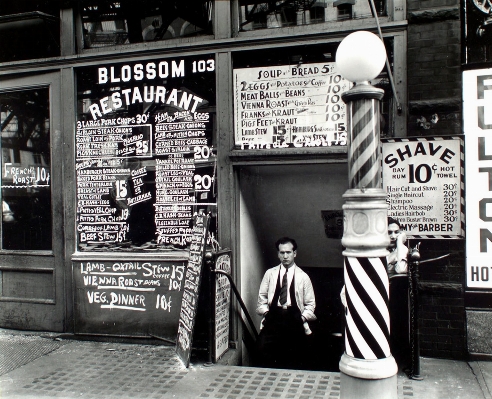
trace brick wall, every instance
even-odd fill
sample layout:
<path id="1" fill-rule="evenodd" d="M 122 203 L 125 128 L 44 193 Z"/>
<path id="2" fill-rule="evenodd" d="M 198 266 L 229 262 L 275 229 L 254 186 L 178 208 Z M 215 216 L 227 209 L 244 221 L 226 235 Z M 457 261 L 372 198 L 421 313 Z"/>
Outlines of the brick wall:
<path id="1" fill-rule="evenodd" d="M 460 4 L 459 0 L 409 0 L 407 4 L 408 34 L 408 52 L 407 59 L 409 116 L 407 136 L 434 136 L 462 134 L 462 122 L 461 106 L 462 102 L 461 63 L 461 37 Z M 421 355 L 425 356 L 458 359 L 463 359 L 467 355 L 466 334 L 466 321 L 464 305 L 465 252 L 465 240 L 422 240 L 421 249 L 422 260 L 438 257 L 444 254 L 451 253 L 448 258 L 435 262 L 422 264 L 420 268 L 420 291 L 419 322 Z"/>
<path id="2" fill-rule="evenodd" d="M 449 253 L 449 257 L 433 262 L 420 264 L 419 317 L 420 347 L 422 356 L 456 359 L 463 359 L 467 356 L 466 333 L 466 320 L 464 304 L 464 264 L 465 244 L 463 240 L 423 240 L 420 246 L 421 260 L 436 258 Z"/>
<path id="3" fill-rule="evenodd" d="M 407 4 L 408 8 L 408 53 L 407 60 L 409 113 L 408 124 L 408 136 L 417 136 L 461 134 L 461 48 L 460 13 L 458 0 L 409 0 Z"/>

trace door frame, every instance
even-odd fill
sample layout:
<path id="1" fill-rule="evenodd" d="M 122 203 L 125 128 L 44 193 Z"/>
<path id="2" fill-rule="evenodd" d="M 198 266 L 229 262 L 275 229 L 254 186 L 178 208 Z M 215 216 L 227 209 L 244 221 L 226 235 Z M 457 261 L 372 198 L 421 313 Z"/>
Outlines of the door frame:
<path id="1" fill-rule="evenodd" d="M 62 115 L 61 108 L 61 90 L 60 73 L 52 72 L 41 75 L 6 77 L 1 80 L 0 93 L 45 87 L 49 88 L 50 145 L 51 153 L 50 157 L 52 233 L 52 249 L 43 251 L 27 250 L 0 250 L 0 327 L 24 330 L 52 331 L 57 332 L 65 331 L 66 321 L 66 273 L 64 265 L 65 245 L 64 241 L 63 194 L 63 162 L 63 140 L 61 128 Z M 46 297 L 8 296 L 2 296 L 4 280 L 9 281 L 9 273 L 13 277 L 12 281 L 18 280 L 17 285 L 21 281 L 20 277 L 24 275 L 31 279 L 40 278 L 39 282 L 46 283 L 51 282 L 52 286 L 43 291 Z"/>

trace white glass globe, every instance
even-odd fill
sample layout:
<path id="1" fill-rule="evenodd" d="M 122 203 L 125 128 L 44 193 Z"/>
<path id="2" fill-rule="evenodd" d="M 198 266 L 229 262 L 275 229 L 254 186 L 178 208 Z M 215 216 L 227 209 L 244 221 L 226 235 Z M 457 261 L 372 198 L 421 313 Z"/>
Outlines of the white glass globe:
<path id="1" fill-rule="evenodd" d="M 380 38 L 374 34 L 367 31 L 358 31 L 350 34 L 341 41 L 336 53 L 336 66 L 339 73 L 346 79 L 353 82 L 358 82 L 369 81 L 377 77 L 382 70 L 386 60 L 386 53 L 384 44 Z"/>

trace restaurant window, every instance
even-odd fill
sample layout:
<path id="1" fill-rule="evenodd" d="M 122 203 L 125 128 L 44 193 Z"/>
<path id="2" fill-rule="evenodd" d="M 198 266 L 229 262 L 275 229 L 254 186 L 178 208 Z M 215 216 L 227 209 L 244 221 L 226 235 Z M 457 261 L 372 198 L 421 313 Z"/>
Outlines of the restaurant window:
<path id="1" fill-rule="evenodd" d="M 32 1 L 22 1 L 12 2 L 2 1 L 0 5 L 0 42 L 2 46 L 0 53 L 0 62 L 14 61 L 39 58 L 52 57 L 60 55 L 60 7 L 58 2 L 46 0 Z"/>
<path id="2" fill-rule="evenodd" d="M 128 0 L 115 1 L 105 0 L 80 0 L 80 15 L 82 23 L 82 42 L 85 49 L 127 44 L 158 41 L 176 38 L 192 37 L 202 35 L 209 35 L 213 33 L 212 24 L 213 0 L 145 0 L 140 1 Z"/>
<path id="3" fill-rule="evenodd" d="M 191 243 L 193 217 L 197 212 L 211 215 L 209 238 L 215 238 L 216 194 L 215 91 L 215 60 L 213 55 L 204 55 L 85 67 L 77 71 L 77 97 L 78 111 L 75 140 L 76 146 L 76 174 L 77 196 L 76 220 L 79 251 L 166 251 L 187 249 Z"/>
<path id="4" fill-rule="evenodd" d="M 346 19 L 347 12 L 346 7 L 342 7 L 343 18 L 340 17 L 340 8 L 336 6 L 337 0 L 295 0 L 273 1 L 249 0 L 239 0 L 239 23 L 241 31 L 247 31 L 261 29 L 306 25 L 325 22 L 333 22 L 342 19 Z M 350 14 L 352 18 L 357 19 L 372 18 L 373 15 L 368 1 L 354 0 L 344 1 L 353 4 Z M 375 6 L 379 16 L 386 16 L 386 0 L 375 0 Z"/>
<path id="5" fill-rule="evenodd" d="M 288 152 L 290 148 L 301 148 L 310 149 L 347 146 L 347 118 L 346 107 L 341 95 L 352 87 L 352 83 L 345 80 L 336 69 L 335 58 L 338 42 L 320 45 L 288 47 L 242 52 L 234 54 L 233 60 L 234 72 L 234 120 L 235 150 L 275 150 Z M 386 68 L 371 83 L 376 87 L 384 89 L 384 96 L 381 102 L 381 137 L 393 137 L 393 94 Z M 385 43 L 390 64 L 393 62 L 393 38 L 386 38 Z"/>
<path id="6" fill-rule="evenodd" d="M 1 250 L 50 250 L 52 246 L 51 201 L 51 176 L 49 94 L 48 88 L 34 89 L 4 92 L 0 94 L 1 165 L 1 188 L 2 210 L 1 233 Z"/>

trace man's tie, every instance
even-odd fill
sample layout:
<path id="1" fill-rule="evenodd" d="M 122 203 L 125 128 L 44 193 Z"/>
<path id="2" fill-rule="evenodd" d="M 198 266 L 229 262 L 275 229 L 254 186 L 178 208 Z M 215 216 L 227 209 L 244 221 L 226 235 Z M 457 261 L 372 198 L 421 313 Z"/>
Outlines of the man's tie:
<path id="1" fill-rule="evenodd" d="M 287 301 L 287 277 L 287 271 L 286 271 L 283 276 L 282 283 L 279 300 L 281 305 L 285 305 Z"/>

